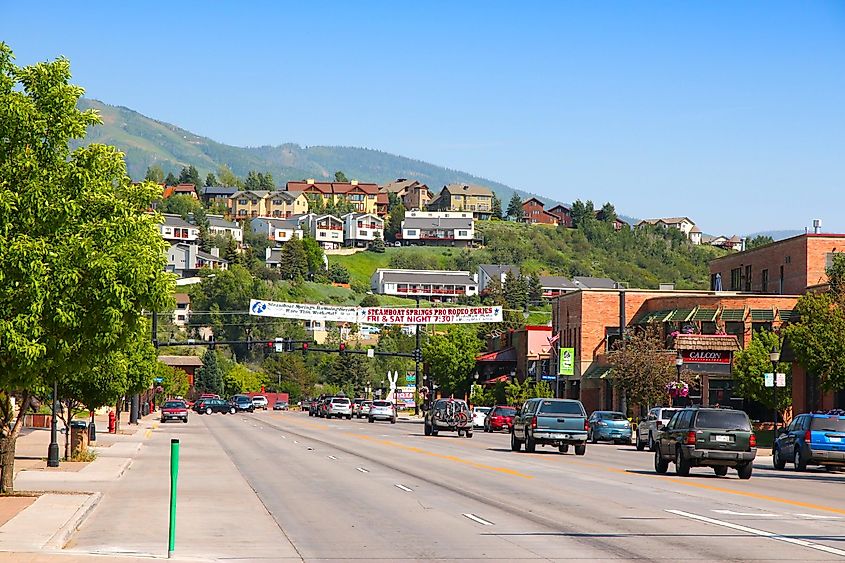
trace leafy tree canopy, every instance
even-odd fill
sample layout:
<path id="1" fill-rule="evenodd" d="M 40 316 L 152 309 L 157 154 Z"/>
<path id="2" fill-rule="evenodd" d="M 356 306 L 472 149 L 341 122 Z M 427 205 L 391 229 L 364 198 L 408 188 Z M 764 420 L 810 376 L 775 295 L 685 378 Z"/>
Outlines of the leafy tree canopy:
<path id="1" fill-rule="evenodd" d="M 734 354 L 733 377 L 737 385 L 737 390 L 740 396 L 759 402 L 771 409 L 776 407 L 781 412 L 791 405 L 791 388 L 790 365 L 786 363 L 780 363 L 777 368 L 778 372 L 787 373 L 787 388 L 778 389 L 778 401 L 775 405 L 772 388 L 766 388 L 764 384 L 764 374 L 772 371 L 772 365 L 769 355 L 772 349 L 781 350 L 781 342 L 779 336 L 769 331 L 758 331 L 753 334 L 751 342 L 747 348 Z"/>
<path id="2" fill-rule="evenodd" d="M 426 339 L 423 345 L 423 352 L 426 363 L 434 380 L 442 391 L 446 394 L 454 393 L 457 395 L 469 390 L 470 380 L 476 364 L 476 356 L 482 347 L 482 343 L 473 328 L 462 325 L 451 325 L 444 334 L 433 334 Z"/>
<path id="3" fill-rule="evenodd" d="M 771 236 L 761 235 L 757 235 L 746 242 L 746 248 L 750 250 L 751 249 L 763 246 L 774 242 L 774 240 Z"/>

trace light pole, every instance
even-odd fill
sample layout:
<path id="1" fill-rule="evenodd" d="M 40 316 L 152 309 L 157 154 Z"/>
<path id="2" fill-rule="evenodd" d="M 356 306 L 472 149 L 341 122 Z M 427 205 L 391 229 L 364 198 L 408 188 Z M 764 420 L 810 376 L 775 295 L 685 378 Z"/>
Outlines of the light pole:
<path id="1" fill-rule="evenodd" d="M 777 427 L 778 423 L 777 408 L 777 365 L 780 359 L 780 353 L 774 345 L 769 355 L 772 364 L 773 402 L 773 449 L 777 438 Z"/>
<path id="2" fill-rule="evenodd" d="M 48 449 L 48 454 L 47 467 L 59 467 L 59 447 L 57 441 L 57 411 L 56 413 L 58 398 L 57 385 L 57 381 L 54 381 L 52 396 L 51 433 L 51 440 Z"/>
<path id="3" fill-rule="evenodd" d="M 677 370 L 676 381 L 677 385 L 676 386 L 675 396 L 672 397 L 673 401 L 672 400 L 673 405 L 671 406 L 675 406 L 675 400 L 677 396 L 680 391 L 681 373 L 684 361 L 680 351 L 678 351 L 675 361 L 676 369 Z"/>

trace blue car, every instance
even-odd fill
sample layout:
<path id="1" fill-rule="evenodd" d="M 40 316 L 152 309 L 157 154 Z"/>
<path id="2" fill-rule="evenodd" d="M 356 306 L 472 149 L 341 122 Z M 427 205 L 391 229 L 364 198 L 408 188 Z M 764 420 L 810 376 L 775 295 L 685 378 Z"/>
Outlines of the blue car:
<path id="1" fill-rule="evenodd" d="M 821 465 L 826 466 L 845 465 L 845 410 L 839 410 L 802 414 L 794 418 L 787 428 L 780 429 L 778 437 L 773 447 L 773 468 L 780 470 L 784 469 L 787 463 L 792 463 L 796 471 L 804 471 L 808 465 Z"/>
<path id="2" fill-rule="evenodd" d="M 594 411 L 588 420 L 589 425 L 588 440 L 594 444 L 598 441 L 612 441 L 616 443 L 631 443 L 632 431 L 631 423 L 622 412 L 610 411 Z"/>

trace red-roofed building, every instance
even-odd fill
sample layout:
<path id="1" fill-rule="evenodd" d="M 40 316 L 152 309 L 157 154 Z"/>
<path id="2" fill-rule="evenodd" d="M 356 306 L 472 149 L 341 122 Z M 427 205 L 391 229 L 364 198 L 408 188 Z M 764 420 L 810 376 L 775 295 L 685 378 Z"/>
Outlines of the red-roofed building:
<path id="1" fill-rule="evenodd" d="M 304 192 L 307 197 L 320 196 L 325 206 L 333 202 L 345 201 L 352 204 L 357 212 L 364 213 L 375 213 L 383 216 L 387 211 L 387 194 L 382 192 L 376 183 L 362 183 L 355 180 L 348 182 L 318 182 L 312 178 L 305 181 L 293 181 L 287 183 L 286 188 L 289 191 Z"/>
<path id="2" fill-rule="evenodd" d="M 543 224 L 556 225 L 560 222 L 556 215 L 545 210 L 543 202 L 533 197 L 526 200 L 522 203 L 523 216 L 522 221 L 529 224 Z"/>

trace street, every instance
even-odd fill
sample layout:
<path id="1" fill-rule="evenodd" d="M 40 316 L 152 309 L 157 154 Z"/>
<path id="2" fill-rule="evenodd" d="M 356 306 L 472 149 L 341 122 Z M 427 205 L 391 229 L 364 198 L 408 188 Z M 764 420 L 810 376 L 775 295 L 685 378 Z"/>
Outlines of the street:
<path id="1" fill-rule="evenodd" d="M 770 470 L 770 457 L 759 460 L 751 481 L 740 481 L 733 470 L 723 479 L 706 468 L 695 469 L 687 479 L 653 473 L 651 452 L 637 452 L 632 446 L 588 445 L 586 457 L 559 454 L 556 449 L 540 448 L 536 454 L 511 453 L 507 434 L 486 434 L 478 429 L 471 440 L 448 433 L 426 438 L 420 422 L 370 423 L 365 420 L 324 420 L 296 412 L 258 412 L 253 414 L 193 416 L 188 425 L 170 424 L 157 427 L 149 447 L 119 486 L 134 490 L 133 479 L 144 479 L 148 454 L 161 453 L 154 465 L 162 480 L 137 493 L 155 496 L 150 487 L 166 488 L 166 445 L 171 437 L 180 437 L 183 451 L 177 555 L 203 558 L 320 560 L 341 559 L 390 560 L 609 560 L 833 560 L 845 558 L 845 473 L 814 470 L 802 473 Z M 123 490 L 105 499 L 67 546 L 71 552 L 160 555 L 166 531 L 165 506 L 156 514 L 151 501 L 143 527 L 124 516 L 128 503 Z"/>

